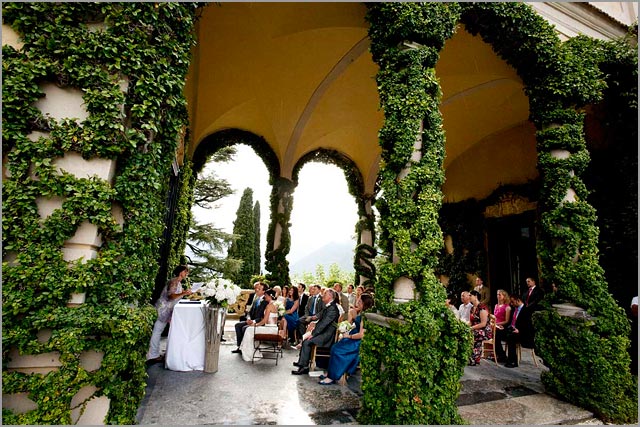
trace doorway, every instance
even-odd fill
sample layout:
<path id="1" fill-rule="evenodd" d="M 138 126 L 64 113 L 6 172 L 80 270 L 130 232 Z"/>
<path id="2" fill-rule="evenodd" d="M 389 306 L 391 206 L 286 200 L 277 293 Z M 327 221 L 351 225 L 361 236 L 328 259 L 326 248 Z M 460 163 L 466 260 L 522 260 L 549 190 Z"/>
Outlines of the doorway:
<path id="1" fill-rule="evenodd" d="M 491 305 L 497 304 L 496 290 L 503 289 L 510 293 L 522 294 L 526 289 L 526 278 L 531 276 L 537 280 L 538 274 L 536 246 L 535 211 L 531 210 L 521 214 L 487 219 L 488 280 L 491 291 Z"/>

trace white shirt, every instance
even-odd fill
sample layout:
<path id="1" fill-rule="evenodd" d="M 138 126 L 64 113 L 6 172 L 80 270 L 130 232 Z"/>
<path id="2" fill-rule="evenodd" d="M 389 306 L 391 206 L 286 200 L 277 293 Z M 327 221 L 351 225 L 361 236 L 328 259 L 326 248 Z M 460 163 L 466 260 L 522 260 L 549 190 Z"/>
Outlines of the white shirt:
<path id="1" fill-rule="evenodd" d="M 473 305 L 470 301 L 469 303 L 465 304 L 461 304 L 458 310 L 459 314 L 459 318 L 467 322 L 470 322 L 470 312 Z"/>
<path id="2" fill-rule="evenodd" d="M 631 304 L 631 306 L 636 305 L 638 305 L 638 296 L 636 296 L 632 299 Z"/>

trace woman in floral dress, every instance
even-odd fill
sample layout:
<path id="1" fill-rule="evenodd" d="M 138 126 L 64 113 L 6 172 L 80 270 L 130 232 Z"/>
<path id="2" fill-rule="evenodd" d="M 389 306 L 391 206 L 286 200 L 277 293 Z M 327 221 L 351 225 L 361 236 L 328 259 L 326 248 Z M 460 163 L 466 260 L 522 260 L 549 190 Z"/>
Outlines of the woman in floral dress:
<path id="1" fill-rule="evenodd" d="M 474 338 L 473 353 L 469 363 L 470 366 L 478 365 L 480 362 L 482 350 L 482 342 L 492 338 L 492 332 L 489 317 L 489 310 L 485 304 L 480 303 L 481 294 L 477 291 L 474 290 L 470 292 L 470 301 L 472 305 L 470 316 L 470 323 Z"/>

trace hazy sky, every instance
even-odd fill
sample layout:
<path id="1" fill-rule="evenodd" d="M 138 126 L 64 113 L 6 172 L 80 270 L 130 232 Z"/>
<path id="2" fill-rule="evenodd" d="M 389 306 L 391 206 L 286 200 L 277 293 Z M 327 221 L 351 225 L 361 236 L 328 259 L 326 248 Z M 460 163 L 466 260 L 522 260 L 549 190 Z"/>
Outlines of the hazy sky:
<path id="1" fill-rule="evenodd" d="M 294 193 L 293 211 L 291 217 L 291 248 L 288 258 L 290 264 L 319 248 L 331 242 L 352 242 L 355 248 L 355 225 L 358 219 L 356 202 L 349 193 L 343 171 L 336 166 L 314 162 L 304 165 L 299 174 L 299 183 Z M 268 174 L 266 166 L 250 147 L 238 143 L 235 160 L 225 164 L 215 164 L 216 175 L 227 180 L 236 193 L 223 199 L 218 204 L 218 209 L 206 210 L 196 207 L 192 208 L 198 222 L 213 222 L 215 226 L 231 233 L 242 193 L 247 186 L 253 189 L 253 199 L 260 202 L 261 220 L 261 251 L 263 264 L 266 241 L 266 236 L 270 219 L 270 198 L 271 188 L 268 182 Z M 208 163 L 203 171 L 213 170 L 214 163 Z"/>

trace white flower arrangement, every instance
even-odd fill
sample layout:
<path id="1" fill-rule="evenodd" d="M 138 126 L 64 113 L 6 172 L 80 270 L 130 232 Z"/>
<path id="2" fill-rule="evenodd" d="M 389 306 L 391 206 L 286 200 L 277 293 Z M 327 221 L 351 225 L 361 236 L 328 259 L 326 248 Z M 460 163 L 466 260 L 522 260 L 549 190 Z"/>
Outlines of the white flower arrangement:
<path id="1" fill-rule="evenodd" d="M 276 304 L 277 311 L 279 316 L 283 316 L 285 314 L 286 310 L 286 309 L 285 305 L 283 301 L 274 301 L 275 306 Z"/>
<path id="2" fill-rule="evenodd" d="M 355 326 L 355 324 L 349 323 L 351 322 L 345 320 L 345 321 L 340 322 L 337 326 L 338 332 L 341 334 L 345 334 L 352 330 Z"/>
<path id="3" fill-rule="evenodd" d="M 198 291 L 210 305 L 217 305 L 227 308 L 230 304 L 234 304 L 241 292 L 241 288 L 230 281 L 222 278 L 216 278 L 200 287 Z"/>

